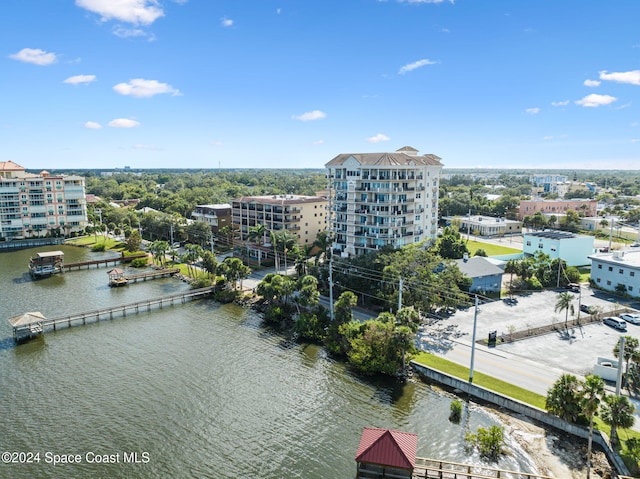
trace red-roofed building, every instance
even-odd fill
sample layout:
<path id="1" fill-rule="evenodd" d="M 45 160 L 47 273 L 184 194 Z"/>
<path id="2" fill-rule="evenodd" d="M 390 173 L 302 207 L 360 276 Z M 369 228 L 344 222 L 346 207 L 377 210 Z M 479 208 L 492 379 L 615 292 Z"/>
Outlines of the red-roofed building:
<path id="1" fill-rule="evenodd" d="M 416 460 L 417 444 L 417 434 L 378 428 L 364 428 L 355 458 L 357 465 L 357 472 L 356 479 L 377 479 L 386 478 L 411 479 Z"/>

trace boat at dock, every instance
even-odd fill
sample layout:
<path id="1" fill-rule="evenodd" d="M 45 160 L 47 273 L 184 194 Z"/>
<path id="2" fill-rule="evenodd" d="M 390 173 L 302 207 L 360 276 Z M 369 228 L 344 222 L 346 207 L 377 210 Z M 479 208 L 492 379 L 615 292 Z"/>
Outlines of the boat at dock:
<path id="1" fill-rule="evenodd" d="M 63 262 L 64 254 L 62 251 L 51 251 L 47 252 L 41 252 L 37 254 L 29 260 L 29 273 L 33 278 L 49 276 L 51 275 L 64 272 L 64 266 Z"/>

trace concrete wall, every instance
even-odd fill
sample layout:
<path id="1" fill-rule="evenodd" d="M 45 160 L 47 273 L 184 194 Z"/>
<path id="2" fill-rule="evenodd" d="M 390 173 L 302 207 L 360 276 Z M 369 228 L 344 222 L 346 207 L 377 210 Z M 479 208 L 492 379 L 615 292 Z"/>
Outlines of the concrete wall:
<path id="1" fill-rule="evenodd" d="M 509 410 L 515 413 L 520 414 L 554 428 L 586 440 L 588 436 L 588 429 L 568 422 L 543 410 L 534 407 L 516 400 L 472 384 L 413 361 L 411 363 L 414 370 L 422 377 L 428 380 L 437 382 L 451 388 L 460 390 L 478 399 Z M 626 475 L 630 474 L 622 460 L 610 445 L 608 437 L 599 431 L 593 431 L 593 441 L 603 448 L 609 460 L 620 474 Z"/>

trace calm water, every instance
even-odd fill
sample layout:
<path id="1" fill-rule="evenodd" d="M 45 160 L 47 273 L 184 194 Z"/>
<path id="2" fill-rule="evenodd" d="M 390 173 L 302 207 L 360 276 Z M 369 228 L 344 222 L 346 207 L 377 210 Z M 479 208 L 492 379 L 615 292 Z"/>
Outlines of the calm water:
<path id="1" fill-rule="evenodd" d="M 204 300 L 47 333 L 43 338 L 15 346 L 7 318 L 28 311 L 39 311 L 49 317 L 176 292 L 188 287 L 175 279 L 154 280 L 113 289 L 107 286 L 107 267 L 76 271 L 33 282 L 26 272 L 28 259 L 35 251 L 0 252 L 0 451 L 40 451 L 39 465 L 0 464 L 1 478 L 351 478 L 355 477 L 355 453 L 363 426 L 395 428 L 419 434 L 418 455 L 464 462 L 479 462 L 465 454 L 463 445 L 464 427 L 448 423 L 450 400 L 422 384 L 375 383 L 351 374 L 340 364 L 328 359 L 320 347 L 291 343 L 263 328 L 260 318 L 250 310 Z M 107 256 L 79 248 L 63 247 L 66 263 Z M 526 458 L 516 451 L 500 463 L 501 468 L 533 470 Z M 55 465 L 44 462 L 53 459 L 52 454 L 81 454 L 82 465 Z M 474 409 L 466 421 L 472 429 L 493 424 L 493 419 Z M 116 464 L 88 464 L 86 454 L 111 455 Z M 124 453 L 137 452 L 140 463 L 124 463 Z M 62 249 L 46 246 L 36 251 Z"/>

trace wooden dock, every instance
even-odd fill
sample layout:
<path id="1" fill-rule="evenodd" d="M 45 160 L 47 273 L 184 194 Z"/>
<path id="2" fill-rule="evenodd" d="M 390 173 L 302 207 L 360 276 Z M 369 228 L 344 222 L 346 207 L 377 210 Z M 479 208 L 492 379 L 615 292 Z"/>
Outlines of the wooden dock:
<path id="1" fill-rule="evenodd" d="M 504 470 L 477 465 L 464 464 L 425 458 L 416 458 L 416 462 L 413 474 L 412 479 L 496 479 L 500 478 L 519 479 L 554 479 L 548 476 L 530 473 Z"/>
<path id="2" fill-rule="evenodd" d="M 32 332 L 42 333 L 51 329 L 55 331 L 60 328 L 83 325 L 90 321 L 99 321 L 103 319 L 112 319 L 116 316 L 126 316 L 128 312 L 136 314 L 140 312 L 149 311 L 155 307 L 162 308 L 166 305 L 182 304 L 192 300 L 206 297 L 212 294 L 214 287 L 206 287 L 168 295 L 100 309 L 81 312 L 53 318 L 41 318 L 29 323 L 24 321 L 17 325 L 12 324 L 14 337 L 17 340 L 33 337 Z"/>
<path id="3" fill-rule="evenodd" d="M 91 268 L 89 267 L 96 266 L 96 267 L 105 266 L 111 264 L 115 265 L 116 264 L 129 262 L 137 258 L 147 257 L 147 253 L 139 253 L 132 255 L 126 256 L 122 255 L 120 256 L 107 259 L 103 259 L 86 261 L 73 263 L 68 263 L 63 265 L 63 271 L 70 271 L 74 269 Z"/>
<path id="4" fill-rule="evenodd" d="M 145 281 L 148 279 L 154 279 L 172 276 L 180 273 L 180 268 L 164 268 L 130 275 L 118 274 L 110 274 L 109 286 L 124 286 L 131 282 L 136 282 L 139 280 Z M 115 273 L 123 273 L 120 269 Z"/>

